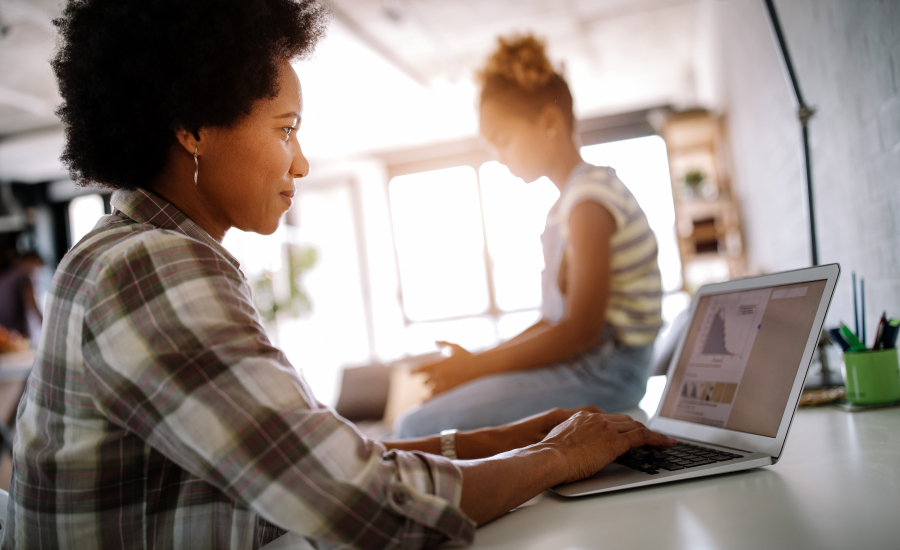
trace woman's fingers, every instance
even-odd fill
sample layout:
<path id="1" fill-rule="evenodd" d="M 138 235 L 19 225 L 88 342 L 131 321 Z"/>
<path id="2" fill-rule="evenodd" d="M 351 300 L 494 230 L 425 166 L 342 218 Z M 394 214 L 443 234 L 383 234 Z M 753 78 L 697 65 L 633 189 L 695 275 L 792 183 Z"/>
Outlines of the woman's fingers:
<path id="1" fill-rule="evenodd" d="M 666 447 L 674 445 L 677 441 L 662 434 L 653 431 L 642 425 L 640 427 L 624 432 L 620 432 L 625 439 L 630 448 L 647 445 L 652 446 L 664 446 Z"/>

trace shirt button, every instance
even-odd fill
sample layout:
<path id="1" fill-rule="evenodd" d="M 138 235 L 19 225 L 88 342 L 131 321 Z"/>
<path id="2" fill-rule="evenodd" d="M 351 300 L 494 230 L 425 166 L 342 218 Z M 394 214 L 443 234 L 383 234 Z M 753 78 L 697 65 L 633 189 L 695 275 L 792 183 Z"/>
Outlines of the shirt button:
<path id="1" fill-rule="evenodd" d="M 395 488 L 392 493 L 392 497 L 396 505 L 402 506 L 406 504 L 410 500 L 410 496 L 408 492 L 404 489 L 400 488 Z"/>

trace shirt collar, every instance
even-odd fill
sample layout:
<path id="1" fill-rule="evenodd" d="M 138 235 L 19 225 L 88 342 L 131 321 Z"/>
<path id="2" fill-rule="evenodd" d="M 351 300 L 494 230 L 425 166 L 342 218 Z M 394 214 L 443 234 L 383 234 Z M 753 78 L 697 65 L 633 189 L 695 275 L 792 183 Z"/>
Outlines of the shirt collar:
<path id="1" fill-rule="evenodd" d="M 175 231 L 183 234 L 188 237 L 206 244 L 218 252 L 236 267 L 240 268 L 240 263 L 219 243 L 193 221 L 173 205 L 158 195 L 141 188 L 133 189 L 119 189 L 114 192 L 110 201 L 111 205 L 125 216 L 141 224 L 148 224 L 163 229 Z"/>
<path id="2" fill-rule="evenodd" d="M 564 185 L 563 190 L 569 189 L 574 180 L 583 174 L 597 167 L 593 165 L 582 160 L 582 161 L 573 168 L 568 177 Z"/>
<path id="3" fill-rule="evenodd" d="M 583 174 L 597 167 L 582 160 L 581 162 L 572 169 L 564 185 L 560 191 L 560 195 L 555 202 L 548 213 L 548 222 L 558 223 L 560 221 L 557 218 L 559 207 L 562 204 L 564 197 L 573 186 L 574 181 Z"/>

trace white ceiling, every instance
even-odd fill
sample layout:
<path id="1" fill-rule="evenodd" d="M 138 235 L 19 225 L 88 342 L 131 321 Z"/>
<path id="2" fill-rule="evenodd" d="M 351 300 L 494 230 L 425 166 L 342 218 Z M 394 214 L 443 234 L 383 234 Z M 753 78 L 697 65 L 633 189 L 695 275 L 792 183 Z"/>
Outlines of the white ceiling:
<path id="1" fill-rule="evenodd" d="M 328 35 L 311 59 L 295 65 L 303 83 L 306 103 L 301 139 L 310 158 L 339 158 L 473 136 L 477 130 L 474 107 L 476 90 L 471 76 L 495 46 L 497 36 L 528 30 L 547 40 L 552 61 L 563 66 L 576 100 L 576 115 L 581 118 L 667 104 L 677 107 L 714 106 L 716 94 L 712 72 L 714 48 L 711 0 L 329 0 L 336 14 Z M 55 46 L 51 19 L 59 12 L 60 0 L 0 0 L 0 51 L 0 139 L 15 136 L 20 148 L 24 134 L 60 125 L 52 111 L 60 100 L 48 62 Z M 0 143 L 0 181 L 29 170 L 14 171 Z M 54 160 L 59 151 L 46 151 Z"/>

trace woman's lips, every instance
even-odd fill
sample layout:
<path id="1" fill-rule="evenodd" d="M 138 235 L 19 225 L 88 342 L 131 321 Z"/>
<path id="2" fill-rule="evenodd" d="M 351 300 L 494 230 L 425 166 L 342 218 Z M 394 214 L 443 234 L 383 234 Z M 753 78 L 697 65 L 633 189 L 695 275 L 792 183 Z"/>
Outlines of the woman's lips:
<path id="1" fill-rule="evenodd" d="M 295 193 L 293 189 L 288 191 L 284 191 L 280 193 L 280 196 L 289 208 L 292 206 L 292 199 Z"/>

